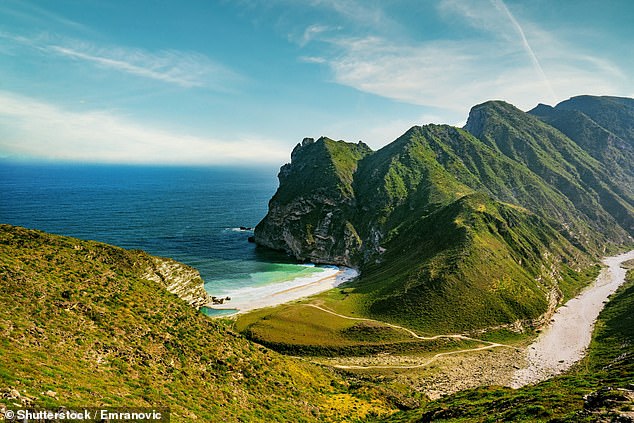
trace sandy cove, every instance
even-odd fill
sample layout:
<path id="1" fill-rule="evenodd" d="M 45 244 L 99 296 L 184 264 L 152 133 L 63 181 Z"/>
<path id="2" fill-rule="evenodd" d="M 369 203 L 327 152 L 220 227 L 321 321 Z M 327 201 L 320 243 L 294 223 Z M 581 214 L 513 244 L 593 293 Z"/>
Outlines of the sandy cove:
<path id="1" fill-rule="evenodd" d="M 286 283 L 274 284 L 242 291 L 244 294 L 235 293 L 230 296 L 232 300 L 222 305 L 209 305 L 208 307 L 215 309 L 238 310 L 238 313 L 244 313 L 256 309 L 275 306 L 306 297 L 334 288 L 345 282 L 353 279 L 357 277 L 358 273 L 355 269 L 343 267 L 339 267 L 335 272 L 316 280 L 306 280 L 297 285 L 290 285 Z"/>

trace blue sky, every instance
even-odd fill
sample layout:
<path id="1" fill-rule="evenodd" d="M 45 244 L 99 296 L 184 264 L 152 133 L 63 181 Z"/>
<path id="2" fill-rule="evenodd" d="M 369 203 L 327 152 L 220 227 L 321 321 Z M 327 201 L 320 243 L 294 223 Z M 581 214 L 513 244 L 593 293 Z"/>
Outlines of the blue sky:
<path id="1" fill-rule="evenodd" d="M 634 96 L 634 3 L 630 1 L 536 0 L 339 1 L 335 0 L 136 1 L 70 0 L 3 0 L 0 4 L 0 159 L 92 162 L 213 165 L 242 164 L 280 165 L 288 160 L 291 148 L 304 137 L 325 136 L 355 142 L 361 139 L 375 149 L 389 143 L 413 125 L 429 123 L 464 124 L 471 106 L 490 99 L 503 99 L 527 111 L 538 103 L 553 104 L 578 94 Z"/>

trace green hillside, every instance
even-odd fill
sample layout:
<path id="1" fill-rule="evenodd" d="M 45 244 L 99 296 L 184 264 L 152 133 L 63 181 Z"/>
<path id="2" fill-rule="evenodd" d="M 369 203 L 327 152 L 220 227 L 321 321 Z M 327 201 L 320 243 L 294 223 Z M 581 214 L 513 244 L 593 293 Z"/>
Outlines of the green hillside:
<path id="1" fill-rule="evenodd" d="M 404 227 L 387 244 L 381 263 L 369 265 L 364 269 L 366 274 L 355 286 L 355 293 L 368 296 L 368 313 L 379 318 L 414 327 L 429 333 L 444 333 L 468 331 L 473 329 L 536 319 L 550 307 L 554 307 L 561 298 L 579 288 L 574 268 L 586 267 L 591 263 L 577 249 L 539 217 L 523 209 L 497 202 L 481 193 L 465 196 L 443 208 Z"/>
<path id="2" fill-rule="evenodd" d="M 580 213 L 586 216 L 583 220 L 593 229 L 579 237 L 583 247 L 593 249 L 611 241 L 619 243 L 627 242 L 634 233 L 634 210 L 627 200 L 616 194 L 623 191 L 617 182 L 613 180 L 605 169 L 610 163 L 603 164 L 586 152 L 578 145 L 552 126 L 546 124 L 534 116 L 523 112 L 511 105 L 500 101 L 494 101 L 475 106 L 471 111 L 465 129 L 504 155 L 526 166 L 543 180 L 568 198 Z"/>
<path id="3" fill-rule="evenodd" d="M 144 253 L 0 224 L 0 404 L 45 407 L 49 408 L 98 406 L 171 407 L 173 421 L 289 421 L 318 421 L 360 417 L 371 411 L 375 414 L 390 413 L 395 407 L 363 387 L 351 392 L 346 382 L 322 368 L 281 355 L 248 341 L 231 330 L 226 323 L 209 318 L 166 290 L 164 286 L 145 277 L 148 266 L 155 259 Z M 355 404 L 355 410 L 338 409 L 339 402 L 347 406 Z"/>
<path id="4" fill-rule="evenodd" d="M 409 412 L 395 414 L 382 421 L 397 422 L 426 421 L 449 422 L 497 422 L 501 421 L 534 422 L 631 422 L 634 403 L 634 322 L 632 315 L 634 304 L 634 270 L 629 270 L 625 284 L 611 298 L 597 320 L 587 356 L 566 373 L 535 385 L 513 390 L 509 388 L 489 387 L 469 390 L 428 403 L 419 409 Z"/>
<path id="5" fill-rule="evenodd" d="M 423 127 L 414 127 L 396 141 L 360 162 L 358 176 L 358 198 L 364 209 L 359 215 L 357 221 L 366 222 L 375 220 L 388 222 L 380 228 L 386 233 L 412 218 L 416 219 L 468 193 L 477 192 L 485 193 L 500 201 L 520 205 L 540 215 L 554 226 L 567 233 L 573 242 L 577 242 L 577 234 L 589 232 L 588 225 L 572 202 L 556 189 L 548 184 L 525 165 L 503 155 L 462 129 L 443 125 L 427 125 Z M 365 208 L 377 207 L 384 214 L 369 220 Z M 404 187 L 401 197 L 394 198 L 391 188 L 395 184 Z M 400 178 L 398 169 L 406 169 L 405 174 L 417 174 L 417 178 Z M 386 206 L 382 206 L 382 201 L 392 202 Z M 566 230 L 566 221 L 568 227 L 575 230 Z M 382 166 L 377 163 L 389 163 Z"/>
<path id="6" fill-rule="evenodd" d="M 300 260 L 307 260 L 317 263 L 334 261 L 351 265 L 353 256 L 359 253 L 361 246 L 361 241 L 347 216 L 355 201 L 351 183 L 360 159 L 372 151 L 363 143 L 351 144 L 322 137 L 318 140 L 305 139 L 303 143 L 296 146 L 292 153 L 292 163 L 282 167 L 279 174 L 280 188 L 269 203 L 269 211 L 266 218 L 259 223 L 255 229 L 255 235 L 257 242 L 269 248 L 286 251 Z M 287 234 L 292 234 L 293 242 Z"/>
<path id="7" fill-rule="evenodd" d="M 596 159 L 605 164 L 605 168 L 611 178 L 618 182 L 618 186 L 621 191 L 622 196 L 630 205 L 634 204 L 634 130 L 631 122 L 634 118 L 634 102 L 628 102 L 621 98 L 584 96 L 571 99 L 552 107 L 541 104 L 529 112 L 550 125 L 558 129 Z"/>

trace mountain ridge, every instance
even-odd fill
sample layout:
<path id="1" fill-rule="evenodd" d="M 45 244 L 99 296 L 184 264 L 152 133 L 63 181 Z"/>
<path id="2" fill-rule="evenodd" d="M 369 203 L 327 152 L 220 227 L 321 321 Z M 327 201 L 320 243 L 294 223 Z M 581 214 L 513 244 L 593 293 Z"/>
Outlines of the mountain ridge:
<path id="1" fill-rule="evenodd" d="M 430 312 L 421 313 L 421 308 L 438 309 L 449 303 L 493 301 L 490 307 L 476 309 L 493 313 L 493 318 L 473 319 L 469 328 L 520 321 L 536 321 L 562 299 L 560 285 L 571 285 L 600 255 L 632 244 L 634 209 L 621 180 L 606 170 L 608 164 L 601 162 L 601 155 L 590 153 L 555 127 L 502 101 L 490 101 L 473 107 L 464 129 L 443 125 L 414 126 L 393 142 L 376 151 L 365 149 L 358 155 L 358 144 L 337 142 L 337 151 L 329 155 L 311 156 L 314 146 L 333 144 L 325 138 L 295 148 L 291 162 L 281 168 L 279 189 L 271 200 L 269 213 L 255 229 L 255 243 L 285 251 L 298 259 L 354 266 L 361 269 L 361 278 L 351 285 L 361 296 L 359 312 L 427 329 L 439 324 L 446 330 L 468 329 L 455 320 L 448 326 Z M 474 242 L 465 244 L 464 257 L 481 257 L 470 268 L 457 266 L 455 257 L 442 253 L 462 245 L 457 237 L 450 246 L 433 243 L 433 239 L 451 238 L 455 222 L 447 218 L 430 223 L 439 216 L 449 216 L 460 204 L 464 220 L 475 222 L 467 231 Z M 480 295 L 466 286 L 494 289 L 493 280 L 511 280 L 511 295 Z M 550 288 L 537 288 L 533 282 L 550 273 Z M 348 163 L 346 177 L 333 171 L 337 160 Z M 429 271 L 433 268 L 442 269 L 443 281 L 436 283 Z M 472 204 L 471 198 L 479 198 L 481 205 L 497 214 L 484 213 Z M 481 220 L 498 221 L 504 233 Z M 500 213 L 516 222 L 514 227 L 500 217 Z M 309 168 L 319 170 L 319 178 L 308 172 Z M 401 288 L 418 286 L 415 294 Z M 432 286 L 445 292 L 442 296 L 435 295 Z M 429 252 L 417 248 L 420 243 L 428 246 Z M 280 206 L 293 213 L 278 213 Z M 316 191 L 301 188 L 317 185 Z"/>

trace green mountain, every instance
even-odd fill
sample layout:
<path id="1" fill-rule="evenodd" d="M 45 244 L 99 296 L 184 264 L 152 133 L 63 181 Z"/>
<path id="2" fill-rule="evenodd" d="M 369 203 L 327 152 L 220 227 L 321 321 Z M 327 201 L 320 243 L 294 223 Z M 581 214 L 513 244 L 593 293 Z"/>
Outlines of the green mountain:
<path id="1" fill-rule="evenodd" d="M 355 203 L 352 184 L 359 160 L 371 152 L 370 148 L 363 143 L 351 144 L 322 137 L 316 142 L 310 138 L 306 138 L 301 145 L 297 145 L 291 155 L 292 163 L 283 166 L 279 173 L 280 187 L 269 203 L 269 211 L 266 219 L 259 223 L 255 230 L 256 239 L 259 244 L 276 250 L 285 250 L 301 260 L 308 260 L 316 263 L 327 262 L 334 262 L 353 265 L 352 257 L 360 251 L 361 241 L 347 217 Z"/>
<path id="2" fill-rule="evenodd" d="M 630 205 L 634 204 L 634 126 L 634 102 L 630 99 L 606 97 L 580 96 L 563 102 L 554 107 L 541 104 L 529 112 L 550 125 L 558 129 L 576 143 L 593 157 L 605 165 L 606 170 L 611 177 L 618 182 L 624 197 Z"/>
<path id="3" fill-rule="evenodd" d="M 573 268 L 579 269 L 591 263 L 583 254 L 538 216 L 522 208 L 495 201 L 486 195 L 477 193 L 464 196 L 428 215 L 408 223 L 388 242 L 381 262 L 364 266 L 364 276 L 357 282 L 355 292 L 366 297 L 367 313 L 381 320 L 393 321 L 430 333 L 448 333 L 505 324 L 534 325 L 547 310 L 552 310 L 564 296 L 569 297 L 578 286 Z"/>
<path id="4" fill-rule="evenodd" d="M 251 342 L 234 332 L 227 322 L 209 318 L 187 302 L 198 295 L 202 282 L 197 271 L 172 260 L 153 257 L 141 251 L 131 251 L 99 243 L 58 236 L 0 224 L 0 408 L 37 407 L 56 410 L 60 407 L 171 407 L 171 421 L 340 421 L 343 415 L 355 419 L 370 411 L 378 415 L 392 412 L 396 406 L 363 388 L 356 393 L 347 389 L 348 383 L 328 370 L 274 352 Z M 356 406 L 355 412 L 337 407 L 340 396 Z M 187 301 L 168 291 L 170 287 Z"/>
<path id="5" fill-rule="evenodd" d="M 373 153 L 367 146 L 322 138 L 296 146 L 290 163 L 281 168 L 279 189 L 269 203 L 269 213 L 255 229 L 256 243 L 287 252 L 300 260 L 360 267 L 362 276 L 353 285 L 356 295 L 354 310 L 427 330 L 461 330 L 535 319 L 552 309 L 561 298 L 573 293 L 594 257 L 632 243 L 634 209 L 623 178 L 632 177 L 625 165 L 618 179 L 604 155 L 592 153 L 553 126 L 504 102 L 492 101 L 473 107 L 464 129 L 443 125 L 415 126 L 390 144 Z M 610 120 L 624 126 L 625 117 Z M 457 311 L 449 317 L 448 309 Z"/>
<path id="6" fill-rule="evenodd" d="M 606 169 L 610 163 L 601 163 L 569 138 L 553 127 L 507 103 L 496 101 L 475 106 L 470 113 L 465 129 L 505 156 L 523 164 L 549 184 L 568 198 L 585 217 L 584 221 L 593 229 L 581 239 L 583 247 L 592 249 L 594 241 L 600 245 L 610 241 L 627 242 L 634 233 L 634 210 L 631 205 L 631 199 L 623 198 L 623 188 L 612 179 Z"/>

